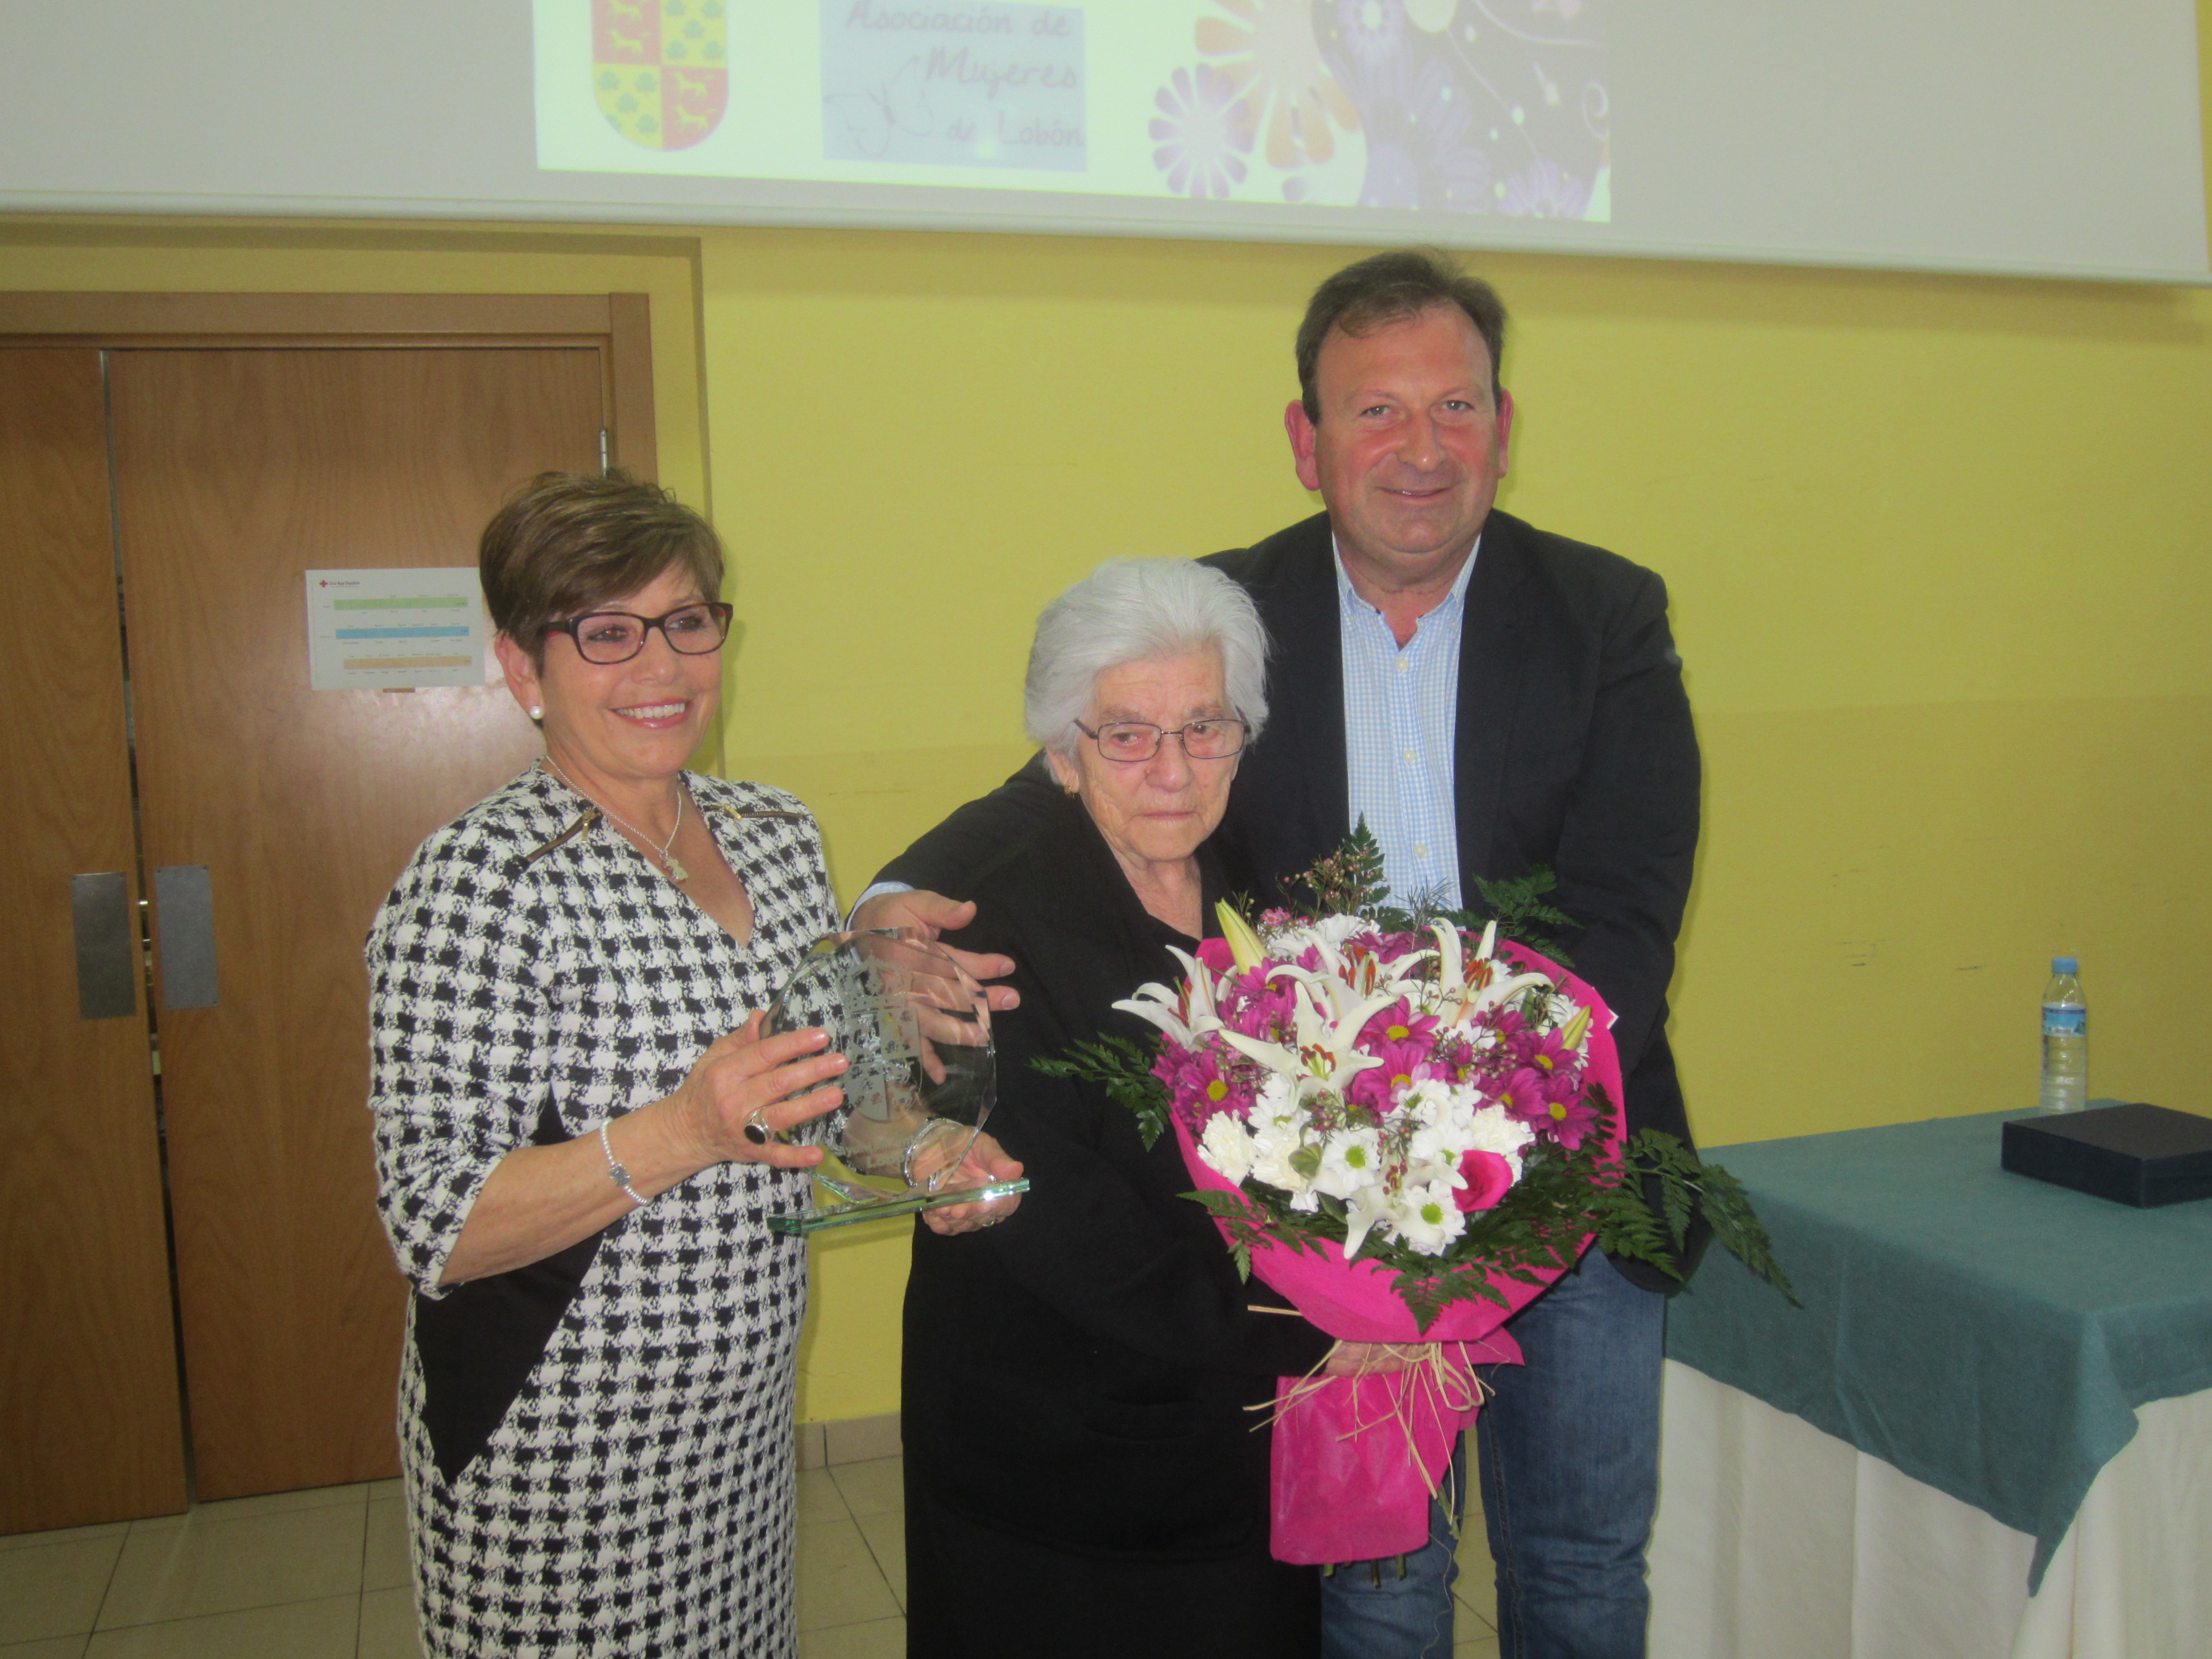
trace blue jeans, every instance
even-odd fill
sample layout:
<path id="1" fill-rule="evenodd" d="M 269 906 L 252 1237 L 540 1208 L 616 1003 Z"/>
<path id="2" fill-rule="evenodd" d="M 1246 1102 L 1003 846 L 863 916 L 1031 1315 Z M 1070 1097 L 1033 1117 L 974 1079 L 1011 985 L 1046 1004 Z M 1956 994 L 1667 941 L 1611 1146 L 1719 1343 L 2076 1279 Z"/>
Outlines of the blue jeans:
<path id="1" fill-rule="evenodd" d="M 1464 1507 L 1467 1456 L 1463 1437 L 1455 1446 L 1449 1483 L 1431 1505 L 1429 1542 L 1419 1551 L 1402 1557 L 1338 1564 L 1322 1578 L 1322 1659 L 1449 1659 L 1455 1644 L 1453 1588 L 1457 1574 L 1455 1534 Z"/>
<path id="2" fill-rule="evenodd" d="M 1525 1364 L 1484 1368 L 1492 1394 L 1477 1419 L 1484 1513 L 1497 1574 L 1498 1621 L 1502 1659 L 1642 1659 L 1648 1613 L 1644 1557 L 1656 1500 L 1663 1297 L 1633 1286 L 1595 1249 L 1507 1327 L 1523 1348 Z M 1323 1659 L 1448 1659 L 1453 1645 L 1451 1521 L 1441 1503 L 1432 1505 L 1430 1545 L 1406 1559 L 1402 1579 L 1396 1561 L 1344 1564 L 1322 1579 Z M 1448 1496 L 1464 1493 L 1464 1480 L 1455 1479 Z M 1455 1474 L 1464 1470 L 1464 1447 L 1455 1459 Z"/>

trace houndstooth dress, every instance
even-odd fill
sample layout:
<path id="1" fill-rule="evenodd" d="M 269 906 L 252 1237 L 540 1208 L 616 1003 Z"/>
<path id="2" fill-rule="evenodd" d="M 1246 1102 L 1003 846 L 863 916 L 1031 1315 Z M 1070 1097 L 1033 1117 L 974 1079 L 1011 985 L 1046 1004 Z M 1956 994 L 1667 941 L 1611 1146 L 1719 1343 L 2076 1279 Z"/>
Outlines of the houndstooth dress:
<path id="1" fill-rule="evenodd" d="M 486 1177 L 505 1153 L 528 1142 L 570 1139 L 677 1087 L 702 1049 L 769 1002 L 811 941 L 837 925 L 815 823 L 793 797 L 766 787 L 687 775 L 688 785 L 755 910 L 753 937 L 742 946 L 651 866 L 580 797 L 534 769 L 428 839 L 399 879 L 369 934 L 374 1108 L 381 1212 L 399 1264 L 416 1287 L 400 1383 L 400 1428 L 423 1644 L 431 1656 L 787 1656 L 793 1654 L 793 1361 L 806 1297 L 804 1243 L 769 1232 L 764 1216 L 805 1202 L 805 1177 L 759 1164 L 721 1164 L 697 1175 L 550 1261 L 441 1292 L 436 1280 Z"/>

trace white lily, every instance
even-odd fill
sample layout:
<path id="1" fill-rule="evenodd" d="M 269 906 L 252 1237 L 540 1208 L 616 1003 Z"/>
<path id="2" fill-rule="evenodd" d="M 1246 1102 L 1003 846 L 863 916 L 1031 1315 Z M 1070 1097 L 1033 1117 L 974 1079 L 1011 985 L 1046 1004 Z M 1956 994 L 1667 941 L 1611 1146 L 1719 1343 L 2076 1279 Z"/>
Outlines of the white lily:
<path id="1" fill-rule="evenodd" d="M 1305 988 L 1307 999 L 1317 1006 L 1324 1005 L 1338 1019 L 1346 1017 L 1356 1006 L 1370 1006 L 1371 1010 L 1388 1006 L 1401 995 L 1394 980 L 1377 989 L 1370 981 L 1365 995 L 1349 981 L 1342 968 L 1308 970 L 1287 963 L 1272 967 L 1268 977 L 1290 979 Z"/>
<path id="2" fill-rule="evenodd" d="M 1223 939 L 1230 946 L 1233 959 L 1240 970 L 1247 970 L 1267 959 L 1265 950 L 1251 924 L 1224 899 L 1217 902 L 1216 912 Z"/>
<path id="3" fill-rule="evenodd" d="M 1579 1051 L 1592 1024 L 1589 1008 L 1578 1006 L 1560 1032 L 1559 1039 L 1563 1048 L 1571 1051 Z"/>
<path id="4" fill-rule="evenodd" d="M 1486 972 L 1472 972 L 1472 963 L 1460 962 L 1456 940 L 1443 944 L 1449 929 L 1441 923 L 1434 927 L 1442 948 L 1440 984 L 1443 1018 L 1447 1024 L 1462 1024 L 1474 1016 L 1503 1004 L 1531 986 L 1551 986 L 1549 976 L 1535 972 L 1501 976 L 1494 955 L 1498 927 L 1494 919 L 1486 926 L 1473 962 L 1483 964 Z"/>
<path id="5" fill-rule="evenodd" d="M 1431 923 L 1431 930 L 1438 945 L 1437 959 L 1439 965 L 1438 987 L 1445 997 L 1455 996 L 1463 988 L 1464 981 L 1461 940 L 1457 928 L 1446 922 Z M 1486 933 L 1486 944 L 1493 936 Z"/>
<path id="6" fill-rule="evenodd" d="M 1356 1256 L 1370 1231 L 1389 1217 L 1388 1200 L 1379 1183 L 1361 1188 L 1346 1204 L 1344 1254 L 1347 1261 Z"/>
<path id="7" fill-rule="evenodd" d="M 1143 983 L 1130 998 L 1114 1002 L 1113 1008 L 1130 1012 L 1158 1028 L 1185 1048 L 1195 1049 L 1202 1036 L 1223 1029 L 1217 1010 L 1212 975 L 1206 966 L 1176 946 L 1168 949 L 1185 966 L 1188 999 L 1176 989 L 1156 981 Z"/>
<path id="8" fill-rule="evenodd" d="M 1382 1063 L 1378 1057 L 1356 1052 L 1360 1032 L 1371 1016 L 1394 1003 L 1395 997 L 1373 997 L 1350 1008 L 1332 1021 L 1310 995 L 1293 998 L 1296 1038 L 1295 1048 L 1249 1037 L 1215 1024 L 1218 1037 L 1267 1069 L 1295 1079 L 1314 1079 L 1338 1091 L 1360 1072 Z"/>

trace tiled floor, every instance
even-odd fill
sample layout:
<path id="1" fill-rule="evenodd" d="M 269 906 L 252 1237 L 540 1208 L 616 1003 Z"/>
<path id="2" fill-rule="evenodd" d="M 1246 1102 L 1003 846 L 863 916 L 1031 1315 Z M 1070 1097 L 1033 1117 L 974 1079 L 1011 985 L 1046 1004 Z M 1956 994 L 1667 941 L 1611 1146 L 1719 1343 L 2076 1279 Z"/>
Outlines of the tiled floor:
<path id="1" fill-rule="evenodd" d="M 799 1478 L 799 1612 L 802 1659 L 900 1659 L 904 1652 L 904 1550 L 900 1458 L 892 1457 L 804 1472 Z M 1480 1514 L 1472 1512 L 1463 1530 L 1455 1659 L 1496 1659 L 1499 1650 L 1492 1620 L 1492 1569 Z"/>
<path id="2" fill-rule="evenodd" d="M 404 1513 L 396 1480 L 198 1505 L 185 1516 L 0 1539 L 0 1659 L 420 1659 L 413 1622 Z M 904 1572 L 900 1459 L 892 1457 L 806 1471 L 799 1475 L 799 1607 L 802 1659 L 897 1659 L 904 1653 Z M 1479 1519 L 1471 1516 L 1463 1550 L 1458 1659 L 1493 1659 L 1498 1651 L 1485 1603 L 1491 1576 Z"/>
<path id="3" fill-rule="evenodd" d="M 198 1505 L 187 1515 L 0 1539 L 0 1659 L 417 1659 L 402 1504 L 396 1480 Z"/>

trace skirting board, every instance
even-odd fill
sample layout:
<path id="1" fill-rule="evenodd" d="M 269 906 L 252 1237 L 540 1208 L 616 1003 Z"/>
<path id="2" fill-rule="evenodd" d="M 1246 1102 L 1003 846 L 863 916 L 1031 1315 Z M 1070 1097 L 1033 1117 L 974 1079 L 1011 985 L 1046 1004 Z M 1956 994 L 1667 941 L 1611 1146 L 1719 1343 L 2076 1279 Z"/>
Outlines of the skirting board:
<path id="1" fill-rule="evenodd" d="M 903 1452 L 898 1413 L 871 1417 L 797 1425 L 799 1468 L 802 1470 L 899 1455 Z"/>

